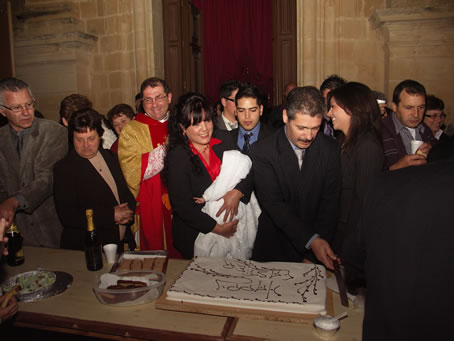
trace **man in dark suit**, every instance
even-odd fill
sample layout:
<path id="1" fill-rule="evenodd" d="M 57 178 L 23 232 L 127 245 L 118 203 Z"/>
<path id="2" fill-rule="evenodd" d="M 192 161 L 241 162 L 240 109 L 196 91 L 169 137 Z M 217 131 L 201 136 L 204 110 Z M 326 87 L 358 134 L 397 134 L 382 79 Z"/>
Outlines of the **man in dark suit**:
<path id="1" fill-rule="evenodd" d="M 448 160 L 417 167 L 410 167 L 384 174 L 371 188 L 366 201 L 355 242 L 358 247 L 349 249 L 343 260 L 347 270 L 349 266 L 365 270 L 367 288 L 365 300 L 365 314 L 363 324 L 363 340 L 447 340 L 452 338 L 451 328 L 452 322 L 451 312 L 454 299 L 454 250 L 453 243 L 454 239 L 452 197 L 454 190 L 454 158 Z"/>
<path id="2" fill-rule="evenodd" d="M 416 166 L 423 165 L 427 163 L 426 159 L 432 147 L 437 142 L 430 128 L 423 122 L 426 104 L 426 91 L 424 86 L 418 82 L 413 80 L 404 80 L 397 85 L 393 92 L 392 107 L 393 113 L 382 119 L 382 136 L 385 158 L 385 166 L 390 170 L 394 170 L 411 166 Z M 412 153 L 411 144 L 413 140 L 423 141 L 424 142 L 418 149 L 416 153 Z"/>
<path id="3" fill-rule="evenodd" d="M 240 84 L 237 80 L 230 80 L 222 84 L 220 88 L 220 100 L 223 107 L 222 112 L 220 116 L 216 116 L 213 122 L 215 123 L 215 127 L 221 130 L 225 130 L 230 131 L 234 129 L 238 128 L 238 123 L 235 116 L 235 96 L 238 91 Z"/>
<path id="4" fill-rule="evenodd" d="M 300 262 L 306 259 L 321 262 L 329 268 L 333 269 L 333 262 L 337 259 L 329 245 L 335 231 L 338 201 L 340 190 L 340 151 L 336 142 L 328 136 L 319 133 L 325 108 L 323 98 L 316 87 L 299 87 L 289 93 L 286 107 L 283 112 L 285 126 L 267 138 L 254 144 L 251 149 L 250 155 L 253 162 L 252 171 L 257 197 L 262 208 L 252 258 L 258 261 L 281 261 Z"/>
<path id="5" fill-rule="evenodd" d="M 235 98 L 236 112 L 236 116 L 239 123 L 239 127 L 231 131 L 232 136 L 234 141 L 240 150 L 244 153 L 248 153 L 250 146 L 258 140 L 260 140 L 272 133 L 272 130 L 266 125 L 260 122 L 263 112 L 263 102 L 261 94 L 256 86 L 247 83 L 240 86 Z"/>

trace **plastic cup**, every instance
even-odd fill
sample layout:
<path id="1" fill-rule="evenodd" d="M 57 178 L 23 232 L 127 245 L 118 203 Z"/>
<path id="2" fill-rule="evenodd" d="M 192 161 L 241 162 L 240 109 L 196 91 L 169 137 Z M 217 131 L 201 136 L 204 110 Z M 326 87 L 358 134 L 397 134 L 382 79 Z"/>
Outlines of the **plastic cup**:
<path id="1" fill-rule="evenodd" d="M 106 258 L 108 263 L 111 264 L 115 263 L 117 254 L 117 244 L 107 244 L 103 246 L 104 254 L 105 252 Z"/>
<path id="2" fill-rule="evenodd" d="M 411 143 L 411 153 L 414 154 L 416 153 L 418 149 L 423 143 L 423 141 L 416 140 L 412 140 Z"/>

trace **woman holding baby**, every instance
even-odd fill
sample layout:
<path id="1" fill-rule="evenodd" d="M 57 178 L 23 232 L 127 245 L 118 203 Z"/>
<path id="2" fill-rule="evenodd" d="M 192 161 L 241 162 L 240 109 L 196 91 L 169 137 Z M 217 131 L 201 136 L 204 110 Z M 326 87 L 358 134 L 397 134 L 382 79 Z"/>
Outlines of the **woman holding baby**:
<path id="1" fill-rule="evenodd" d="M 240 200 L 246 201 L 250 194 L 246 193 L 249 187 L 244 181 L 240 181 L 232 190 L 227 191 L 223 197 L 223 203 L 216 215 L 223 217 L 221 224 L 207 214 L 202 212 L 203 202 L 202 197 L 205 191 L 219 175 L 224 152 L 237 149 L 230 135 L 227 131 L 214 130 L 213 121 L 214 113 L 206 98 L 201 94 L 189 93 L 180 97 L 169 118 L 169 141 L 164 166 L 163 176 L 168 185 L 169 196 L 173 212 L 172 227 L 174 246 L 186 259 L 191 259 L 194 255 L 194 243 L 199 233 L 207 234 L 211 232 L 226 238 L 230 238 L 236 233 L 238 221 L 235 217 L 237 213 Z"/>

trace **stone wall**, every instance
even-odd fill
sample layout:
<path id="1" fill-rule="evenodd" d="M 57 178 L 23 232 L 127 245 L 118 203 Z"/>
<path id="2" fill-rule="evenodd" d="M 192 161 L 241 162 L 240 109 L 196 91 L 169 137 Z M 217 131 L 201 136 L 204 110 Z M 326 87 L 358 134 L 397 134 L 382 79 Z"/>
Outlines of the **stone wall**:
<path id="1" fill-rule="evenodd" d="M 20 0 L 12 2 L 17 76 L 30 83 L 39 103 L 39 108 L 49 118 L 57 119 L 59 104 L 63 97 L 74 92 L 85 94 L 93 100 L 95 108 L 104 114 L 114 105 L 122 102 L 132 104 L 136 93 L 143 79 L 152 76 L 164 77 L 162 0 Z M 318 87 L 328 75 L 335 73 L 349 80 L 359 81 L 385 93 L 390 101 L 393 88 L 401 79 L 412 78 L 421 81 L 429 91 L 445 100 L 449 124 L 454 122 L 454 100 L 450 94 L 450 83 L 454 75 L 454 17 L 452 1 L 432 0 L 297 0 L 297 36 L 298 66 L 297 80 L 300 85 L 314 85 Z"/>
<path id="2" fill-rule="evenodd" d="M 420 81 L 425 86 L 428 93 L 432 93 L 443 99 L 446 105 L 447 124 L 454 125 L 454 99 L 450 96 L 451 90 L 450 82 L 454 74 L 454 1 L 434 0 L 306 0 L 297 2 L 298 58 L 301 62 L 298 66 L 298 84 L 303 85 L 314 85 L 318 87 L 329 74 L 337 74 L 349 80 L 363 82 L 373 89 L 384 92 L 391 102 L 393 89 L 400 81 L 410 78 Z"/>
<path id="3" fill-rule="evenodd" d="M 162 0 L 26 0 L 19 6 L 13 7 L 16 62 L 16 75 L 29 82 L 39 103 L 38 108 L 49 118 L 58 120 L 59 104 L 62 98 L 71 93 L 80 93 L 89 97 L 93 102 L 95 108 L 104 115 L 114 105 L 120 103 L 134 104 L 134 98 L 143 79 L 154 75 L 164 77 L 162 25 Z"/>
<path id="4" fill-rule="evenodd" d="M 446 124 L 450 125 L 448 133 L 453 134 L 454 114 L 454 102 L 450 83 L 454 76 L 454 2 L 451 6 L 438 7 L 402 8 L 397 8 L 377 10 L 370 16 L 370 22 L 384 37 L 384 49 L 387 63 L 384 71 L 385 89 L 389 99 L 391 99 L 394 87 L 401 81 L 409 78 L 417 80 L 425 86 L 427 92 L 441 98 L 445 102 Z"/>

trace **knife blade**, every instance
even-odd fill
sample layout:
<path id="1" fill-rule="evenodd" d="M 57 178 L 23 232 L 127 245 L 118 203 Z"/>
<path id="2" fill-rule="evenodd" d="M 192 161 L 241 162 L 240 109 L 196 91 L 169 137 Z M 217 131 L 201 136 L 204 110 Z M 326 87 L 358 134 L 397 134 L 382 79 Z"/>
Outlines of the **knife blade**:
<path id="1" fill-rule="evenodd" d="M 338 286 L 342 306 L 349 307 L 348 297 L 347 296 L 347 292 L 345 284 L 339 265 L 337 261 L 334 261 L 334 272 Z"/>

